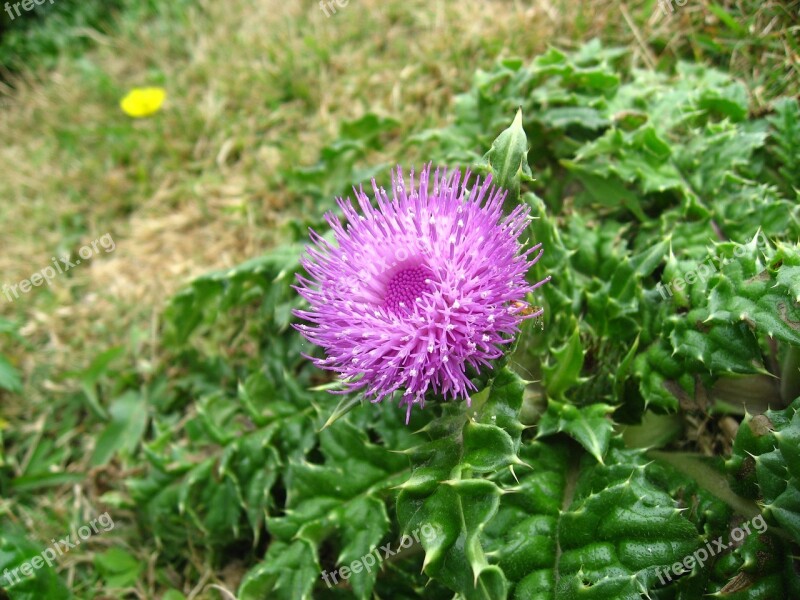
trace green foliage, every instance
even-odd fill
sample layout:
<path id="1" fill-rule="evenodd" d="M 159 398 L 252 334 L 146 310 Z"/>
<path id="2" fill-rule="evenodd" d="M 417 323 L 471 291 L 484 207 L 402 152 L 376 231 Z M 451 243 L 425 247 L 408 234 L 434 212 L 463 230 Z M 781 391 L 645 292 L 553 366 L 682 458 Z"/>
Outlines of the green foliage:
<path id="1" fill-rule="evenodd" d="M 0 354 L 0 393 L 4 390 L 15 393 L 20 393 L 22 389 L 22 383 L 18 372 L 12 365 L 6 357 Z M 16 328 L 13 323 L 0 317 L 0 336 L 7 336 L 16 335 Z"/>
<path id="2" fill-rule="evenodd" d="M 732 455 L 726 466 L 732 477 L 737 490 L 744 496 L 758 500 L 770 525 L 782 528 L 793 538 L 796 543 L 800 543 L 800 410 L 800 398 L 784 411 L 769 411 L 755 417 L 748 416 L 742 424 L 736 438 Z"/>
<path id="3" fill-rule="evenodd" d="M 530 280 L 552 273 L 555 282 L 543 288 L 547 328 L 515 354 L 514 363 L 525 372 L 540 373 L 547 407 L 536 427 L 539 446 L 560 431 L 576 439 L 602 468 L 610 468 L 608 450 L 616 444 L 612 419 L 636 424 L 647 410 L 674 411 L 708 397 L 722 378 L 770 373 L 769 344 L 778 344 L 782 352 L 799 345 L 796 272 L 800 227 L 785 173 L 793 173 L 797 103 L 787 99 L 776 104 L 776 114 L 763 119 L 750 119 L 744 87 L 719 70 L 681 63 L 674 75 L 624 70 L 621 52 L 592 43 L 571 56 L 553 49 L 527 66 L 520 61 L 504 60 L 491 72 L 477 73 L 473 89 L 458 98 L 454 126 L 417 135 L 412 141 L 448 161 L 473 163 L 506 181 L 513 197 L 526 181 L 537 195 L 519 190 L 533 210 L 532 239 L 545 245 L 545 257 Z M 425 573 L 466 597 L 513 595 L 516 581 L 493 556 L 480 535 L 506 497 L 495 473 L 516 464 L 531 442 L 510 443 L 490 429 L 484 433 L 480 413 L 469 427 L 448 408 L 423 431 L 432 439 L 411 454 L 415 466 L 398 499 L 398 516 L 403 524 L 437 523 L 443 533 L 426 545 Z M 742 598 L 785 590 L 786 566 L 771 570 L 748 570 L 748 559 L 736 548 L 735 556 L 708 578 L 702 569 L 668 586 L 669 595 L 737 588 Z M 608 589 L 576 576 L 550 589 L 566 594 L 592 583 L 600 597 L 634 597 L 654 586 L 652 573 L 658 562 L 654 560 L 618 582 L 594 572 Z M 731 529 L 729 519 L 695 524 L 712 537 Z M 527 574 L 535 589 L 560 569 L 548 561 L 548 570 Z M 469 440 L 479 431 L 485 455 L 474 461 Z M 475 148 L 488 147 L 486 133 L 502 132 L 482 160 Z M 669 530 L 667 516 L 654 513 L 651 518 Z M 508 115 L 518 106 L 523 110 L 506 130 Z M 784 543 L 770 536 L 771 555 Z M 642 461 L 637 472 L 649 472 Z M 531 182 L 528 165 L 538 178 Z"/>
<path id="4" fill-rule="evenodd" d="M 397 131 L 400 125 L 397 120 L 372 113 L 367 113 L 361 118 L 351 121 L 342 121 L 337 139 L 321 149 L 319 160 L 314 165 L 300 167 L 293 166 L 284 173 L 288 185 L 301 197 L 309 197 L 329 209 L 333 198 L 348 195 L 356 182 L 366 182 L 379 174 L 384 174 L 391 165 L 387 164 L 373 165 L 367 168 L 359 168 L 360 163 L 370 151 L 379 149 L 385 137 Z M 306 229 L 300 228 L 295 232 L 299 239 L 305 239 Z"/>
<path id="5" fill-rule="evenodd" d="M 267 525 L 276 543 L 285 542 L 286 552 L 294 553 L 293 548 L 305 548 L 311 551 L 298 551 L 297 560 L 291 564 L 291 570 L 305 575 L 302 582 L 296 574 L 294 580 L 306 596 L 320 577 L 320 568 L 316 548 L 333 536 L 339 549 L 333 556 L 336 565 L 348 565 L 373 551 L 387 535 L 390 525 L 385 503 L 391 489 L 407 478 L 408 460 L 384 447 L 371 444 L 364 432 L 343 421 L 320 433 L 320 451 L 325 460 L 324 464 L 313 464 L 304 460 L 290 464 L 285 474 L 287 493 L 285 516 L 271 518 Z M 362 572 L 352 574 L 349 582 L 358 598 L 370 598 L 378 572 Z M 276 598 L 296 597 L 280 584 L 272 588 Z M 253 586 L 264 577 L 264 572 L 257 570 L 247 583 Z"/>
<path id="6" fill-rule="evenodd" d="M 358 397 L 344 397 L 337 408 L 325 391 L 338 386 L 303 357 L 315 351 L 289 325 L 300 300 L 291 287 L 302 245 L 289 244 L 231 270 L 201 276 L 175 298 L 166 312 L 165 339 L 174 358 L 172 380 L 150 391 L 152 424 L 142 448 L 149 470 L 127 482 L 142 521 L 174 561 L 185 544 L 205 546 L 212 566 L 233 553 L 250 566 L 237 591 L 240 598 L 445 597 L 454 592 L 465 598 L 690 598 L 721 591 L 750 600 L 791 593 L 793 542 L 774 531 L 756 535 L 677 578 L 662 580 L 658 575 L 742 521 L 726 503 L 734 493 L 707 488 L 690 474 L 624 446 L 620 423 L 637 426 L 625 439 L 665 445 L 681 431 L 683 411 L 729 406 L 713 394 L 717 382 L 772 373 L 774 352 L 783 357 L 800 344 L 797 277 L 800 227 L 785 173 L 793 173 L 797 103 L 783 102 L 766 118 L 750 118 L 743 86 L 717 70 L 681 63 L 673 75 L 625 69 L 621 52 L 593 43 L 571 55 L 552 49 L 528 65 L 511 58 L 476 76 L 473 88 L 458 98 L 454 125 L 414 136 L 410 143 L 427 149 L 435 162 L 471 163 L 480 173 L 491 172 L 511 190 L 510 205 L 523 201 L 532 208 L 531 238 L 546 249 L 530 280 L 554 277 L 532 300 L 546 308 L 543 329 L 525 328 L 511 359 L 481 377 L 471 405 L 431 402 L 404 427 L 401 413 L 391 406 L 368 406 Z M 286 170 L 287 185 L 331 210 L 330 197 L 373 173 L 356 165 L 398 123 L 370 114 L 342 126 L 341 138 L 324 149 L 317 166 Z M 765 464 L 737 480 L 745 497 L 759 498 L 771 523 L 792 533 L 797 510 L 793 479 L 778 480 L 772 457 L 795 443 L 789 425 L 750 453 Z M 97 460 L 135 449 L 142 422 L 124 418 L 139 397 L 123 396 L 114 404 Z M 370 571 L 354 569 L 332 585 L 323 577 L 426 525 L 435 533 Z M 746 456 L 738 440 L 733 460 Z M 299 241 L 306 235 L 299 227 L 290 236 Z"/>
<path id="7" fill-rule="evenodd" d="M 118 548 L 112 548 L 107 551 L 95 557 L 95 563 L 100 573 L 104 578 L 108 586 L 114 588 L 124 588 L 134 584 L 143 570 L 143 565 L 133 556 L 127 552 Z"/>
<path id="8" fill-rule="evenodd" d="M 699 542 L 695 526 L 685 519 L 668 493 L 649 479 L 646 467 L 648 460 L 639 452 L 616 448 L 610 451 L 605 465 L 596 464 L 593 459 L 564 444 L 535 442 L 527 446 L 523 455 L 531 468 L 521 479 L 515 493 L 505 496 L 496 517 L 485 532 L 492 541 L 493 557 L 515 584 L 512 597 L 522 599 L 571 598 L 604 598 L 637 599 L 651 589 L 658 588 L 657 569 L 672 564 L 695 550 Z"/>
<path id="9" fill-rule="evenodd" d="M 611 406 L 599 403 L 580 408 L 570 404 L 560 403 L 550 398 L 547 409 L 538 424 L 538 436 L 545 436 L 560 432 L 566 432 L 583 446 L 598 462 L 603 463 L 603 457 L 607 452 L 612 434 L 612 422 L 606 417 L 614 410 Z"/>
<path id="10" fill-rule="evenodd" d="M 12 392 L 19 393 L 21 390 L 21 380 L 17 371 L 4 356 L 0 355 L 0 388 Z"/>
<path id="11" fill-rule="evenodd" d="M 429 424 L 425 431 L 431 440 L 410 450 L 413 466 L 412 475 L 402 486 L 397 502 L 397 515 L 406 532 L 415 527 L 432 526 L 437 533 L 434 539 L 423 542 L 426 553 L 424 571 L 469 598 L 496 598 L 506 595 L 507 584 L 502 571 L 488 562 L 480 540 L 480 532 L 497 511 L 503 489 L 485 477 L 523 464 L 517 456 L 523 426 L 518 420 L 524 386 L 520 378 L 506 369 L 499 373 L 485 392 L 474 400 L 473 408 L 465 412 L 459 405 L 445 407 L 445 415 Z"/>
<path id="12" fill-rule="evenodd" d="M 798 103 L 790 98 L 776 102 L 776 113 L 764 119 L 748 119 L 747 97 L 742 85 L 720 71 L 697 65 L 679 64 L 674 75 L 621 68 L 621 52 L 592 43 L 571 55 L 552 49 L 526 66 L 521 61 L 503 60 L 491 71 L 476 74 L 473 89 L 458 98 L 456 123 L 441 133 L 417 136 L 417 142 L 444 141 L 444 156 L 463 159 L 460 149 L 481 146 L 486 131 L 500 131 L 511 110 L 521 105 L 534 181 L 531 187 L 543 200 L 524 193 L 533 210 L 532 239 L 544 243 L 545 255 L 532 280 L 546 272 L 554 275 L 554 283 L 542 289 L 550 316 L 545 335 L 533 347 L 528 369 L 536 371 L 540 355 L 546 362 L 541 374 L 546 392 L 580 405 L 599 401 L 618 406 L 617 419 L 636 420 L 647 407 L 670 411 L 698 393 L 698 383 L 708 388 L 719 378 L 733 373 L 754 374 L 766 372 L 765 339 L 798 346 L 798 303 L 792 269 L 797 263 L 800 228 L 794 192 L 788 196 L 786 173 L 794 173 Z M 581 315 L 579 330 L 573 317 Z"/>
<path id="13" fill-rule="evenodd" d="M 27 539 L 17 527 L 3 529 L 0 533 L 0 590 L 4 589 L 11 590 L 11 597 L 15 600 L 38 600 L 42 598 L 53 599 L 58 598 L 69 599 L 73 597 L 68 588 L 52 567 L 44 563 L 40 569 L 30 569 L 31 576 L 27 577 L 19 571 L 15 574 L 10 572 L 11 580 L 6 582 L 4 572 L 8 569 L 13 570 L 30 561 L 39 555 L 42 549 Z"/>
<path id="14" fill-rule="evenodd" d="M 114 18 L 121 12 L 127 13 L 129 19 L 146 18 L 171 9 L 159 5 L 155 0 L 59 0 L 33 5 L 33 10 L 27 11 L 19 7 L 20 15 L 12 8 L 13 21 L 6 12 L 0 13 L 0 64 L 13 72 L 42 65 L 52 67 L 60 55 L 77 55 L 90 45 L 92 37 L 85 33 L 92 29 L 105 30 L 114 23 Z M 187 0 L 171 3 L 172 9 L 185 8 L 190 4 Z"/>
<path id="15" fill-rule="evenodd" d="M 798 157 L 796 149 L 800 146 L 800 105 L 791 98 L 781 98 L 775 102 L 775 113 L 768 119 L 771 125 L 771 133 L 775 143 L 771 146 L 770 150 L 779 166 L 778 171 L 779 177 L 775 177 L 775 184 L 781 186 L 787 195 L 793 194 L 792 189 L 796 190 L 800 189 L 800 157 Z"/>

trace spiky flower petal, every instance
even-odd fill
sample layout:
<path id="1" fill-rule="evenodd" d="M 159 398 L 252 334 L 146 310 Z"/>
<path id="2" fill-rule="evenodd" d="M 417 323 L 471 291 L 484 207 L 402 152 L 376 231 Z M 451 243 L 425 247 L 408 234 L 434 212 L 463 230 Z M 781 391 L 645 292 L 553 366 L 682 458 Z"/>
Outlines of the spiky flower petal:
<path id="1" fill-rule="evenodd" d="M 513 340 L 523 319 L 541 315 L 541 309 L 532 311 L 524 301 L 527 294 L 550 279 L 531 285 L 526 280 L 526 273 L 542 254 L 541 243 L 525 251 L 519 239 L 528 224 L 528 207 L 522 204 L 506 217 L 502 211 L 505 192 L 491 185 L 491 176 L 470 186 L 470 172 L 436 170 L 430 192 L 430 165 L 423 169 L 416 184 L 412 169 L 408 188 L 400 168 L 392 176 L 392 198 L 372 180 L 377 209 L 362 189 L 354 189 L 361 215 L 348 200 L 337 200 L 347 223 L 330 213 L 325 216 L 334 234 L 335 244 L 311 230 L 312 245 L 302 263 L 309 277 L 298 276 L 298 290 L 311 306 L 295 313 L 313 325 L 297 325 L 307 339 L 325 349 L 326 359 L 311 359 L 320 367 L 338 372 L 349 390 L 362 389 L 375 403 L 399 390 L 403 390 L 401 405 L 407 405 L 407 421 L 413 404 L 423 405 L 426 392 L 437 393 L 447 398 L 468 400 L 475 388 L 468 376 L 468 368 L 489 367 Z"/>

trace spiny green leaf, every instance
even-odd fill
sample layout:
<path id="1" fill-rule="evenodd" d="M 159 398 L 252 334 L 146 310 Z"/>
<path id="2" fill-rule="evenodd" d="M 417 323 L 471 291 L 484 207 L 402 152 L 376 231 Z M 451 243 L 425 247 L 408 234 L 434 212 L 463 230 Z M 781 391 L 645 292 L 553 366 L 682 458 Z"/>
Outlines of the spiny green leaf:
<path id="1" fill-rule="evenodd" d="M 560 399 L 564 397 L 564 393 L 579 382 L 585 354 L 581 341 L 579 329 L 576 327 L 563 347 L 550 350 L 553 357 L 550 363 L 542 366 L 545 387 L 550 397 Z"/>
<path id="2" fill-rule="evenodd" d="M 607 416 L 614 411 L 614 407 L 600 403 L 591 404 L 585 407 L 577 407 L 567 403 L 560 403 L 551 399 L 548 403 L 548 408 L 539 423 L 537 437 L 547 436 L 559 432 L 565 432 L 575 439 L 601 464 L 608 449 L 613 429 L 613 423 Z"/>
<path id="3" fill-rule="evenodd" d="M 317 580 L 321 578 L 320 568 L 312 545 L 303 539 L 288 543 L 273 541 L 264 560 L 246 574 L 238 590 L 238 600 L 262 600 L 266 598 L 281 600 L 311 600 L 312 590 Z"/>
<path id="4" fill-rule="evenodd" d="M 319 562 L 316 549 L 326 540 L 338 548 L 333 564 L 324 565 L 332 571 L 374 551 L 389 531 L 390 523 L 386 511 L 384 497 L 408 476 L 408 460 L 403 455 L 370 443 L 366 435 L 343 419 L 320 433 L 320 448 L 326 464 L 314 464 L 304 461 L 290 464 L 286 479 L 287 495 L 285 515 L 268 519 L 268 529 L 274 537 L 288 544 L 295 540 L 306 540 L 312 549 L 313 562 Z M 362 571 L 353 573 L 349 580 L 360 599 L 371 597 L 377 571 Z"/>
<path id="5" fill-rule="evenodd" d="M 800 398 L 784 411 L 768 411 L 763 415 L 750 418 L 741 426 L 734 445 L 734 452 L 726 466 L 736 481 L 738 488 L 752 496 L 758 495 L 765 517 L 772 523 L 778 525 L 787 531 L 796 542 L 800 541 Z"/>
<path id="6" fill-rule="evenodd" d="M 516 464 L 522 464 L 517 456 L 523 428 L 518 417 L 522 404 L 524 381 L 505 367 L 493 379 L 489 388 L 473 397 L 474 409 L 465 413 L 459 408 L 445 410 L 442 417 L 430 423 L 425 430 L 432 440 L 410 451 L 414 469 L 410 478 L 401 486 L 397 502 L 398 518 L 405 531 L 428 524 L 437 531 L 435 538 L 421 541 L 426 552 L 424 571 L 467 598 L 493 599 L 505 597 L 506 583 L 502 571 L 490 565 L 480 543 L 480 531 L 493 515 L 499 502 L 501 491 L 493 482 L 471 475 L 476 474 L 493 474 Z"/>
<path id="7" fill-rule="evenodd" d="M 360 404 L 363 404 L 364 398 L 364 394 L 351 394 L 343 397 L 328 418 L 323 426 L 323 429 L 328 428 L 345 415 L 349 413 L 354 407 Z"/>
<path id="8" fill-rule="evenodd" d="M 430 524 L 437 533 L 432 539 L 422 541 L 426 552 L 424 568 L 427 573 L 438 578 L 453 589 L 461 590 L 465 597 L 489 600 L 505 597 L 505 579 L 502 572 L 489 566 L 479 540 L 480 531 L 495 513 L 499 504 L 500 491 L 496 485 L 488 481 L 477 479 L 453 479 L 441 483 L 431 496 L 418 496 L 408 489 L 403 490 L 398 499 L 398 517 L 406 531 Z"/>
<path id="9" fill-rule="evenodd" d="M 617 448 L 610 449 L 605 465 L 573 456 L 565 445 L 537 442 L 523 448 L 523 457 L 533 468 L 522 476 L 514 494 L 503 496 L 498 513 L 486 529 L 487 546 L 493 559 L 508 576 L 514 599 L 551 600 L 555 598 L 616 598 L 638 600 L 647 590 L 659 587 L 656 569 L 670 565 L 695 549 L 700 544 L 695 527 L 680 515 L 671 497 L 647 476 L 644 466 L 647 462 L 641 453 Z"/>
<path id="10" fill-rule="evenodd" d="M 713 290 L 709 299 L 709 308 L 710 314 L 706 320 L 711 322 L 732 323 L 742 322 L 759 332 L 796 346 L 800 346 L 800 309 L 787 302 L 787 296 L 776 292 L 766 292 L 766 282 L 741 283 L 736 287 L 731 279 L 721 278 Z M 781 313 L 780 307 L 785 308 Z"/>

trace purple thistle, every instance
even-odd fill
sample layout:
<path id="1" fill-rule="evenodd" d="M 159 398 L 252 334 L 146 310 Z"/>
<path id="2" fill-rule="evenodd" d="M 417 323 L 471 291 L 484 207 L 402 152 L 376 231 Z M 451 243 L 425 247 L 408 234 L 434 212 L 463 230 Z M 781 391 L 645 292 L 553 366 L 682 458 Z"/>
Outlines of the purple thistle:
<path id="1" fill-rule="evenodd" d="M 358 214 L 349 199 L 337 201 L 347 221 L 346 226 L 330 212 L 325 217 L 335 235 L 335 246 L 311 229 L 312 245 L 301 262 L 309 277 L 298 276 L 298 291 L 310 304 L 309 310 L 295 310 L 295 315 L 314 324 L 296 326 L 309 341 L 324 348 L 327 359 L 311 358 L 318 367 L 338 372 L 350 392 L 361 388 L 375 403 L 403 388 L 402 404 L 407 405 L 407 423 L 414 403 L 423 406 L 426 391 L 470 401 L 469 392 L 476 389 L 466 374 L 467 367 L 490 366 L 513 340 L 523 319 L 541 316 L 543 309 L 532 311 L 524 301 L 525 295 L 548 281 L 549 277 L 531 286 L 525 279 L 527 271 L 542 256 L 541 243 L 525 251 L 518 239 L 529 222 L 529 206 L 521 204 L 505 217 L 502 210 L 506 192 L 491 185 L 491 176 L 469 188 L 470 171 L 461 179 L 461 171 L 435 170 L 432 195 L 429 191 L 430 164 L 420 174 L 418 187 L 410 171 L 411 188 L 406 188 L 400 166 L 392 177 L 392 198 L 372 180 L 377 211 L 362 188 L 354 189 L 362 215 Z"/>

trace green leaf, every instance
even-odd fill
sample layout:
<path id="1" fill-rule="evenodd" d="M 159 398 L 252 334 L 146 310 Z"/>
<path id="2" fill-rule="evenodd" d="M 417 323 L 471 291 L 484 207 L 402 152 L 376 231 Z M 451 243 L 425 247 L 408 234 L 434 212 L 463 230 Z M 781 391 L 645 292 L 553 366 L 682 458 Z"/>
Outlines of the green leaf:
<path id="1" fill-rule="evenodd" d="M 18 372 L 8 361 L 3 355 L 0 355 L 0 389 L 4 389 L 13 393 L 21 393 L 22 389 L 22 382 Z"/>
<path id="2" fill-rule="evenodd" d="M 586 190 L 586 197 L 599 204 L 613 208 L 624 206 L 638 218 L 644 222 L 647 218 L 641 207 L 641 202 L 639 196 L 629 190 L 625 183 L 614 175 L 598 175 L 576 163 L 565 160 L 561 163 L 573 172 L 577 179 L 582 183 Z"/>
<path id="3" fill-rule="evenodd" d="M 580 374 L 583 367 L 585 352 L 581 342 L 579 329 L 577 325 L 563 347 L 550 350 L 553 357 L 547 364 L 542 366 L 545 387 L 549 396 L 558 399 L 563 399 L 565 392 L 580 382 Z"/>
<path id="4" fill-rule="evenodd" d="M 661 415 L 648 410 L 643 416 L 642 423 L 635 425 L 625 425 L 620 427 L 621 436 L 628 448 L 661 448 L 675 441 L 685 429 L 678 415 L 671 414 L 667 415 Z"/>
<path id="5" fill-rule="evenodd" d="M 577 126 L 592 129 L 602 129 L 608 127 L 610 124 L 609 120 L 599 111 L 593 108 L 585 107 L 557 107 L 543 111 L 538 117 L 542 122 L 553 128 L 566 128 L 570 126 Z"/>
<path id="6" fill-rule="evenodd" d="M 168 326 L 165 335 L 167 345 L 178 346 L 187 342 L 190 336 L 203 324 L 209 325 L 215 322 L 220 314 L 259 299 L 263 303 L 267 325 L 273 325 L 279 330 L 286 329 L 291 319 L 291 309 L 298 301 L 297 296 L 289 294 L 294 274 L 300 268 L 299 261 L 305 247 L 299 245 L 279 246 L 263 256 L 249 260 L 234 268 L 212 272 L 196 279 L 173 298 L 164 315 Z"/>
<path id="7" fill-rule="evenodd" d="M 110 421 L 102 434 L 98 437 L 91 461 L 91 466 L 95 467 L 107 464 L 117 452 L 122 451 L 132 454 L 138 445 L 147 425 L 147 403 L 141 395 L 132 391 L 128 391 L 112 403 L 109 409 Z"/>
<path id="8" fill-rule="evenodd" d="M 711 3 L 707 8 L 713 13 L 733 32 L 740 35 L 745 33 L 743 26 L 734 18 L 723 8 L 717 4 Z"/>
<path id="9" fill-rule="evenodd" d="M 42 542 L 34 542 L 29 539 L 13 525 L 4 522 L 0 534 L 0 594 L 6 592 L 11 600 L 41 600 L 60 599 L 69 600 L 74 596 L 55 571 L 55 565 L 51 560 L 49 566 L 46 561 L 40 568 L 31 568 L 32 576 L 27 578 L 22 572 L 11 573 L 16 569 L 27 563 L 29 568 L 33 566 L 30 561 L 37 557 L 41 560 Z M 11 577 L 11 581 L 6 581 L 6 571 Z"/>
<path id="10" fill-rule="evenodd" d="M 77 371 L 68 372 L 66 375 L 78 379 L 85 396 L 87 407 L 97 419 L 104 421 L 108 421 L 109 417 L 106 408 L 102 406 L 98 391 L 98 385 L 103 377 L 109 374 L 109 368 L 112 363 L 121 356 L 124 351 L 123 347 L 116 347 L 99 354 L 85 369 Z"/>
<path id="11" fill-rule="evenodd" d="M 461 407 L 443 406 L 443 416 L 431 422 L 425 429 L 430 441 L 408 451 L 414 465 L 412 475 L 401 487 L 397 502 L 398 518 L 405 532 L 428 525 L 436 531 L 434 538 L 421 540 L 425 551 L 424 571 L 467 598 L 501 598 L 505 596 L 506 584 L 502 572 L 490 564 L 479 540 L 480 531 L 493 515 L 499 503 L 500 489 L 491 481 L 479 475 L 489 476 L 522 464 L 517 456 L 523 425 L 518 421 L 525 386 L 521 378 L 505 367 L 495 377 L 488 388 L 473 398 L 474 408 L 465 414 Z"/>
<path id="12" fill-rule="evenodd" d="M 788 301 L 788 296 L 777 291 L 767 291 L 775 285 L 769 285 L 769 278 L 742 280 L 741 270 L 734 270 L 730 279 L 726 276 L 721 277 L 711 293 L 709 300 L 709 315 L 705 321 L 720 323 L 745 323 L 754 330 L 793 345 L 800 346 L 800 309 Z"/>
<path id="13" fill-rule="evenodd" d="M 645 473 L 647 460 L 641 452 L 611 448 L 603 465 L 585 455 L 581 458 L 571 454 L 566 445 L 536 442 L 523 448 L 522 457 L 533 467 L 521 477 L 514 494 L 503 495 L 498 513 L 487 527 L 485 537 L 493 559 L 508 577 L 512 598 L 541 600 L 583 598 L 639 600 L 641 595 L 660 587 L 656 572 L 690 554 L 699 544 L 696 528 L 677 511 L 674 499 Z"/>
<path id="14" fill-rule="evenodd" d="M 800 398 L 784 411 L 768 411 L 763 415 L 748 418 L 739 429 L 734 445 L 733 453 L 726 466 L 738 490 L 751 497 L 756 497 L 763 508 L 763 514 L 771 524 L 781 527 L 793 538 L 796 543 L 800 542 Z"/>
<path id="15" fill-rule="evenodd" d="M 674 329 L 670 334 L 670 340 L 676 355 L 684 357 L 690 361 L 697 361 L 712 373 L 737 373 L 741 374 L 756 373 L 767 373 L 761 365 L 762 356 L 756 339 L 744 324 L 714 326 L 709 328 L 701 326 L 696 326 L 690 329 L 692 322 L 687 319 L 676 324 Z"/>
<path id="16" fill-rule="evenodd" d="M 317 579 L 321 579 L 320 569 L 312 545 L 304 540 L 297 540 L 289 544 L 278 541 L 272 543 L 264 560 L 248 572 L 243 579 L 238 591 L 238 600 L 261 600 L 268 598 L 278 600 L 308 600 L 312 598 L 312 589 Z"/>
<path id="17" fill-rule="evenodd" d="M 105 552 L 95 555 L 94 561 L 97 568 L 103 577 L 107 585 L 112 588 L 122 588 L 130 586 L 135 583 L 144 567 L 144 564 L 138 559 L 129 553 L 119 548 L 111 548 Z"/>
<path id="18" fill-rule="evenodd" d="M 349 412 L 359 404 L 363 405 L 364 398 L 364 394 L 353 394 L 344 396 L 328 418 L 323 426 L 323 429 L 328 428 Z"/>
<path id="19" fill-rule="evenodd" d="M 505 579 L 501 571 L 490 566 L 482 549 L 479 538 L 480 531 L 495 513 L 499 504 L 500 492 L 496 485 L 488 481 L 477 479 L 453 479 L 441 483 L 433 494 L 427 497 L 417 496 L 408 485 L 404 487 L 398 502 L 398 517 L 406 531 L 431 525 L 437 534 L 423 541 L 426 554 L 423 569 L 430 575 L 439 579 L 452 589 L 459 590 L 468 598 L 491 600 L 504 597 L 506 592 Z"/>
<path id="20" fill-rule="evenodd" d="M 626 383 L 629 379 L 634 367 L 634 362 L 639 346 L 640 337 L 638 335 L 619 364 L 614 375 L 614 381 L 613 386 L 614 398 L 621 403 L 625 401 L 625 387 Z"/>
<path id="21" fill-rule="evenodd" d="M 46 473 L 33 473 L 14 478 L 11 483 L 13 489 L 19 492 L 28 491 L 77 483 L 85 480 L 86 475 L 82 473 L 68 472 L 50 472 Z"/>
<path id="22" fill-rule="evenodd" d="M 637 275 L 641 277 L 646 277 L 651 275 L 664 259 L 669 251 L 671 243 L 671 237 L 668 236 L 652 246 L 645 251 L 631 258 L 630 264 L 635 270 Z"/>
<path id="23" fill-rule="evenodd" d="M 334 562 L 323 567 L 334 572 L 371 553 L 378 547 L 389 531 L 390 525 L 383 497 L 408 477 L 408 460 L 401 454 L 391 452 L 383 447 L 370 443 L 364 432 L 343 420 L 320 432 L 320 445 L 326 463 L 321 465 L 302 461 L 291 464 L 285 477 L 287 489 L 286 515 L 267 519 L 268 529 L 275 539 L 289 544 L 299 540 L 308 542 L 308 547 L 314 548 L 310 557 L 317 564 L 316 547 L 327 542 L 337 549 L 333 556 Z M 359 598 L 370 598 L 377 573 L 362 570 L 349 576 L 349 582 Z M 277 587 L 272 590 L 277 594 L 282 593 Z M 271 561 L 269 553 L 264 561 Z"/>
<path id="24" fill-rule="evenodd" d="M 776 277 L 776 282 L 787 289 L 790 296 L 786 299 L 788 303 L 800 303 L 800 266 L 793 266 L 783 265 L 778 271 Z"/>
<path id="25" fill-rule="evenodd" d="M 546 436 L 561 432 L 567 433 L 582 445 L 601 464 L 608 449 L 613 430 L 613 422 L 607 417 L 614 411 L 614 407 L 601 403 L 597 403 L 584 407 L 576 407 L 567 403 L 560 403 L 551 399 L 548 403 L 547 410 L 538 424 L 537 438 Z"/>
<path id="26" fill-rule="evenodd" d="M 798 157 L 797 149 L 800 145 L 800 103 L 796 98 L 788 97 L 777 99 L 774 104 L 775 114 L 769 117 L 770 129 L 770 138 L 769 151 L 777 160 L 780 176 L 775 183 L 784 187 L 787 193 L 791 193 L 791 189 L 800 189 L 800 157 Z"/>

